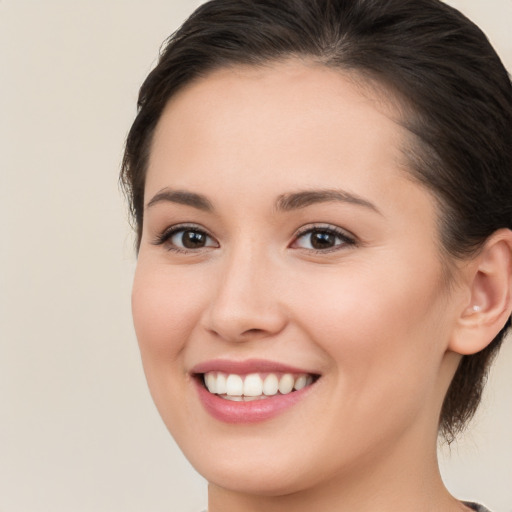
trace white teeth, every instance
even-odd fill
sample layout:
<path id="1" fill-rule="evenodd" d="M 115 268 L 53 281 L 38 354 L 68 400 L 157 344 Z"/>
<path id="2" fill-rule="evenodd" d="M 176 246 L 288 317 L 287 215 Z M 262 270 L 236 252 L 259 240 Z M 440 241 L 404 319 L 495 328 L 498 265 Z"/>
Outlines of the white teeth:
<path id="1" fill-rule="evenodd" d="M 263 383 L 263 394 L 267 396 L 272 396 L 276 394 L 277 394 L 278 390 L 279 381 L 276 375 L 274 374 L 268 374 Z"/>
<path id="2" fill-rule="evenodd" d="M 245 402 L 263 399 L 269 398 L 265 396 L 248 397 L 244 396 L 234 396 L 224 395 L 221 397 L 230 401 L 234 401 L 238 402 L 243 401 Z"/>
<path id="3" fill-rule="evenodd" d="M 220 372 L 217 374 L 216 385 L 216 393 L 219 394 L 223 394 L 227 393 L 227 378 L 226 374 Z"/>
<path id="4" fill-rule="evenodd" d="M 205 384 L 207 388 L 210 392 L 214 394 L 217 393 L 216 384 L 216 380 L 217 380 L 214 374 L 212 373 L 209 373 L 205 374 Z"/>
<path id="5" fill-rule="evenodd" d="M 243 397 L 241 396 L 234 396 L 226 395 L 225 398 L 231 401 L 243 401 Z"/>
<path id="6" fill-rule="evenodd" d="M 259 396 L 244 396 L 242 397 L 244 401 L 251 401 L 263 399 L 268 397 L 261 395 Z"/>
<path id="7" fill-rule="evenodd" d="M 290 374 L 284 374 L 281 378 L 279 382 L 279 390 L 281 394 L 286 394 L 290 393 L 293 389 L 294 385 L 294 377 Z"/>
<path id="8" fill-rule="evenodd" d="M 239 396 L 243 395 L 243 382 L 242 378 L 238 375 L 234 374 L 230 374 L 227 378 L 226 383 L 226 394 L 232 396 Z"/>
<path id="9" fill-rule="evenodd" d="M 256 397 L 262 395 L 263 389 L 263 383 L 261 377 L 257 374 L 250 374 L 245 377 L 243 388 L 243 396 Z"/>
<path id="10" fill-rule="evenodd" d="M 303 375 L 300 375 L 295 381 L 294 388 L 295 390 L 299 390 L 305 387 L 306 385 L 307 380 L 307 376 Z"/>
<path id="11" fill-rule="evenodd" d="M 302 374 L 295 376 L 289 373 L 279 375 L 272 373 L 267 374 L 264 379 L 257 373 L 249 374 L 244 377 L 237 374 L 227 374 L 220 372 L 209 372 L 204 375 L 204 382 L 206 387 L 210 393 L 220 395 L 224 398 L 235 401 L 247 401 L 266 398 L 278 394 L 287 394 L 295 390 L 299 390 L 314 383 L 312 375 Z"/>

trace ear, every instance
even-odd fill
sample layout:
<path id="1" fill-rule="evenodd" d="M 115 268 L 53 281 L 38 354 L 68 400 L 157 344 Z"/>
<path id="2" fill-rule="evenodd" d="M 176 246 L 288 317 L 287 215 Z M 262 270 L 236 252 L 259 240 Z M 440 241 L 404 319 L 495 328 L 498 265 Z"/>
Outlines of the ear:
<path id="1" fill-rule="evenodd" d="M 491 342 L 504 326 L 512 311 L 512 231 L 507 229 L 500 229 L 489 238 L 480 252 L 471 261 L 464 270 L 464 281 L 468 287 L 470 300 L 466 299 L 457 318 L 457 322 L 450 341 L 449 349 L 462 355 L 474 354 L 482 350 Z"/>

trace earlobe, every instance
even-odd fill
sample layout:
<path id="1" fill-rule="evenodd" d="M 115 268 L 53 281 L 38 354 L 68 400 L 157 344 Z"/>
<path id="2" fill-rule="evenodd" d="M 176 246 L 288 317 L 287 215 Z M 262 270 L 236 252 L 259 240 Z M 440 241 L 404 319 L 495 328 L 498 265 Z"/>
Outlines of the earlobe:
<path id="1" fill-rule="evenodd" d="M 463 355 L 468 355 L 476 353 L 482 350 L 491 342 L 504 326 L 512 311 L 512 230 L 502 229 L 494 233 L 487 241 L 472 263 L 468 267 L 466 278 L 470 291 L 470 302 L 464 305 L 459 317 L 449 346 L 450 350 Z"/>

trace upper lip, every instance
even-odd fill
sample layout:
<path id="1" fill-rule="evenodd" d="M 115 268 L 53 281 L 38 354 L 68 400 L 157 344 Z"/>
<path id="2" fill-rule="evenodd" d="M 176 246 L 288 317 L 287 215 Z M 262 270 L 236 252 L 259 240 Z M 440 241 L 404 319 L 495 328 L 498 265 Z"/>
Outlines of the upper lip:
<path id="1" fill-rule="evenodd" d="M 196 374 L 201 374 L 216 371 L 231 374 L 238 374 L 243 375 L 253 373 L 283 373 L 306 374 L 315 375 L 319 373 L 274 361 L 259 359 L 248 359 L 243 361 L 239 361 L 224 359 L 215 359 L 203 362 L 196 365 L 192 368 L 191 373 Z"/>

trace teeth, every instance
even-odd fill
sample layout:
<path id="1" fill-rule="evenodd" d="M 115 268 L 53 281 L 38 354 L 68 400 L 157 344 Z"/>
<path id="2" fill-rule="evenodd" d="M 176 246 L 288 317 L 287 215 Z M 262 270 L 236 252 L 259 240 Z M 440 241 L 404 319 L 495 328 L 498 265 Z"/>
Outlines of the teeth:
<path id="1" fill-rule="evenodd" d="M 206 387 L 210 393 L 220 395 L 224 398 L 235 401 L 248 401 L 258 399 L 262 399 L 279 394 L 287 394 L 295 390 L 299 390 L 313 383 L 313 377 L 307 374 L 293 375 L 289 373 L 281 374 L 268 373 L 263 379 L 258 373 L 249 374 L 244 377 L 237 374 L 227 374 L 220 372 L 209 372 L 204 375 L 204 382 Z"/>
<path id="2" fill-rule="evenodd" d="M 244 383 L 242 379 L 239 375 L 234 374 L 230 374 L 227 378 L 226 383 L 226 394 L 232 396 L 243 396 L 243 391 Z"/>
<path id="3" fill-rule="evenodd" d="M 214 394 L 217 393 L 216 384 L 217 379 L 213 373 L 209 373 L 205 374 L 205 384 L 207 388 L 210 392 Z"/>
<path id="4" fill-rule="evenodd" d="M 226 374 L 220 372 L 217 374 L 216 385 L 216 393 L 219 394 L 223 394 L 227 393 L 227 378 Z"/>
<path id="5" fill-rule="evenodd" d="M 251 374 L 246 376 L 243 385 L 243 395 L 245 396 L 254 397 L 262 395 L 263 391 L 263 384 L 262 380 L 258 374 Z"/>
<path id="6" fill-rule="evenodd" d="M 271 396 L 277 394 L 279 385 L 279 381 L 276 375 L 274 374 L 269 374 L 265 379 L 263 383 L 263 391 L 264 395 Z"/>
<path id="7" fill-rule="evenodd" d="M 235 396 L 223 395 L 222 398 L 232 401 L 236 401 L 238 402 L 243 401 L 245 402 L 257 400 L 268 398 L 269 397 L 263 396 L 252 397 L 240 396 Z"/>
<path id="8" fill-rule="evenodd" d="M 294 385 L 294 379 L 292 375 L 290 374 L 284 374 L 281 378 L 279 382 L 279 392 L 282 394 L 286 394 L 290 393 L 293 389 Z"/>
<path id="9" fill-rule="evenodd" d="M 306 385 L 307 380 L 307 376 L 303 375 L 301 375 L 295 380 L 294 387 L 295 390 L 299 390 L 305 387 Z"/>

